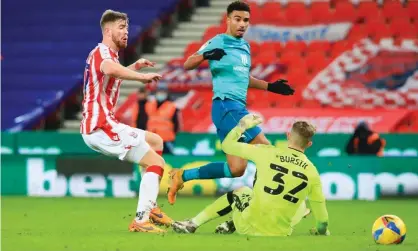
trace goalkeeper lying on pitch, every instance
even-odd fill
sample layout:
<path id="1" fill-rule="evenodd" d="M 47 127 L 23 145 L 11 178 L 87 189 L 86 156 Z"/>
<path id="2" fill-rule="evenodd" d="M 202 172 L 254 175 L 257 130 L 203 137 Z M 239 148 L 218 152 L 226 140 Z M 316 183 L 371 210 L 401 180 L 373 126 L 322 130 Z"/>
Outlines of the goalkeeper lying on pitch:
<path id="1" fill-rule="evenodd" d="M 237 142 L 242 134 L 247 130 L 254 127 L 263 121 L 256 115 L 248 114 L 240 120 L 237 126 L 229 132 L 222 144 L 222 148 L 225 153 L 241 157 L 253 161 L 257 169 L 253 190 L 247 187 L 243 187 L 220 197 L 191 220 L 173 223 L 173 229 L 179 233 L 194 233 L 198 227 L 209 221 L 232 212 L 232 221 L 225 222 L 217 227 L 216 232 L 221 233 L 231 233 L 236 230 L 239 234 L 262 236 L 286 236 L 291 235 L 293 228 L 306 215 L 305 197 L 309 200 L 311 208 L 317 223 L 316 228 L 311 229 L 311 234 L 320 235 L 329 235 L 328 226 L 328 215 L 319 175 L 316 168 L 304 154 L 305 149 L 312 145 L 311 139 L 315 132 L 315 127 L 304 121 L 295 122 L 292 127 L 291 132 L 287 134 L 288 140 L 288 149 L 282 149 L 269 145 L 254 145 Z"/>

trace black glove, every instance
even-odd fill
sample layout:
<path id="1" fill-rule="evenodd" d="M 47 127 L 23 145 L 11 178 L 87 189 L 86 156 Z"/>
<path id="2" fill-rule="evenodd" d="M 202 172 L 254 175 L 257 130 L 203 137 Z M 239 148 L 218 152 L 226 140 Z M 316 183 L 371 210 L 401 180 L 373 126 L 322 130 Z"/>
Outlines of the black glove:
<path id="1" fill-rule="evenodd" d="M 216 48 L 214 49 L 203 53 L 203 56 L 205 60 L 214 60 L 219 61 L 223 56 L 227 55 L 224 50 L 219 48 Z"/>
<path id="2" fill-rule="evenodd" d="M 294 94 L 294 90 L 286 83 L 289 81 L 282 79 L 280 79 L 276 81 L 268 84 L 267 90 L 274 93 L 285 95 L 292 95 Z"/>

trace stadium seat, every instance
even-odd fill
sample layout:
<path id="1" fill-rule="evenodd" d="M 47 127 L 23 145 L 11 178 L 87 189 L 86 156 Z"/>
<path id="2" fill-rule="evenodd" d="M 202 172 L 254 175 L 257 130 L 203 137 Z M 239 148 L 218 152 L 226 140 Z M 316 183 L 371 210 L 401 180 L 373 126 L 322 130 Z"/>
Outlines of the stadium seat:
<path id="1" fill-rule="evenodd" d="M 390 29 L 392 33 L 396 36 L 401 37 L 408 37 L 412 36 L 413 39 L 414 35 L 415 33 L 415 37 L 418 32 L 415 28 L 415 26 L 411 24 L 409 18 L 403 17 L 398 17 L 391 20 L 390 25 Z"/>
<path id="2" fill-rule="evenodd" d="M 408 13 L 404 7 L 403 9 L 402 3 L 399 1 L 385 1 L 385 2 L 382 9 L 382 16 L 387 19 L 390 20 L 393 18 L 400 17 L 408 17 L 409 14 Z"/>
<path id="3" fill-rule="evenodd" d="M 353 5 L 350 2 L 340 1 L 336 3 L 334 16 L 333 21 L 348 21 L 352 22 L 356 21 L 357 17 L 357 14 L 355 10 Z"/>
<path id="4" fill-rule="evenodd" d="M 280 54 L 280 53 L 282 49 L 282 44 L 280 42 L 270 41 L 266 41 L 260 45 L 260 50 L 261 52 L 268 51 L 275 54 L 276 55 Z"/>
<path id="5" fill-rule="evenodd" d="M 274 52 L 275 51 L 271 51 L 263 50 L 253 59 L 253 63 L 254 65 L 261 64 L 268 64 L 275 63 L 279 60 Z"/>
<path id="6" fill-rule="evenodd" d="M 205 32 L 203 36 L 202 41 L 205 42 L 209 40 L 215 36 L 226 31 L 225 30 L 222 26 L 210 26 Z"/>
<path id="7" fill-rule="evenodd" d="M 358 6 L 357 10 L 357 14 L 359 19 L 372 20 L 379 16 L 379 9 L 376 2 L 372 1 L 361 1 Z"/>
<path id="8" fill-rule="evenodd" d="M 342 54 L 344 52 L 351 49 L 352 48 L 352 44 L 351 44 L 346 41 L 339 41 L 334 43 L 331 48 L 331 58 L 335 58 Z"/>
<path id="9" fill-rule="evenodd" d="M 355 42 L 363 38 L 366 38 L 368 35 L 368 31 L 364 24 L 355 24 L 352 28 L 347 37 L 348 42 L 349 41 L 353 41 Z"/>
<path id="10" fill-rule="evenodd" d="M 250 44 L 251 52 L 251 56 L 255 56 L 259 53 L 261 48 L 260 49 L 260 44 L 256 42 L 252 41 L 250 41 L 249 44 Z"/>
<path id="11" fill-rule="evenodd" d="M 330 59 L 327 57 L 323 51 L 315 51 L 317 52 L 312 52 L 308 54 L 305 58 L 306 65 L 308 70 L 306 71 L 313 74 L 319 73 L 318 72 L 320 71 L 330 63 Z"/>
<path id="12" fill-rule="evenodd" d="M 329 42 L 327 41 L 313 41 L 309 43 L 307 48 L 307 52 L 310 53 L 317 51 L 321 51 L 325 53 L 326 54 L 328 54 L 331 48 L 331 46 Z"/>
<path id="13" fill-rule="evenodd" d="M 307 47 L 306 43 L 302 41 L 288 41 L 285 45 L 283 49 L 285 51 L 291 51 L 296 53 L 300 55 L 304 53 L 306 51 Z"/>
<path id="14" fill-rule="evenodd" d="M 290 67 L 304 67 L 305 63 L 305 62 L 301 57 L 300 53 L 293 51 L 288 51 L 284 50 L 279 59 L 279 62 L 285 65 L 289 68 Z"/>
<path id="15" fill-rule="evenodd" d="M 298 2 L 289 2 L 286 9 L 285 10 L 285 15 L 287 23 L 294 25 L 306 25 L 311 23 L 312 21 L 311 13 L 310 12 L 307 8 L 304 3 Z"/>
<path id="16" fill-rule="evenodd" d="M 406 10 L 411 18 L 414 19 L 415 23 L 417 23 L 418 17 L 418 1 L 408 1 L 406 8 Z"/>
<path id="17" fill-rule="evenodd" d="M 263 6 L 261 10 L 262 11 L 262 15 L 261 20 L 266 23 L 269 24 L 283 24 L 285 21 L 285 17 L 284 12 L 281 8 L 280 4 L 275 2 L 268 2 L 263 5 Z"/>
<path id="18" fill-rule="evenodd" d="M 184 62 L 185 62 L 186 58 L 173 58 L 175 59 L 171 59 L 167 64 L 171 66 L 183 66 Z"/>
<path id="19" fill-rule="evenodd" d="M 198 51 L 199 49 L 203 44 L 204 43 L 200 41 L 196 41 L 194 42 L 193 42 L 187 45 L 187 46 L 184 53 L 184 57 L 186 58 L 192 55 Z"/>
<path id="20" fill-rule="evenodd" d="M 312 2 L 311 9 L 310 7 L 311 15 L 313 23 L 328 23 L 332 20 L 333 16 L 332 11 L 331 13 L 330 7 L 328 2 Z"/>

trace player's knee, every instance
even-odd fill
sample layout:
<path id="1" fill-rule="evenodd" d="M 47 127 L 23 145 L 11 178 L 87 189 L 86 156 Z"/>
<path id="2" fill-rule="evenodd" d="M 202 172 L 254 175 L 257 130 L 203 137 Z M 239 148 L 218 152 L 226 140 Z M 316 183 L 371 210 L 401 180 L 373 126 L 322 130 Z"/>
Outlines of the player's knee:
<path id="1" fill-rule="evenodd" d="M 252 192 L 251 188 L 248 187 L 248 186 L 244 186 L 239 188 L 235 190 L 234 189 L 234 194 L 241 193 L 239 194 L 243 193 L 247 194 Z"/>
<path id="2" fill-rule="evenodd" d="M 246 167 L 246 163 L 243 164 L 229 165 L 231 173 L 233 177 L 240 177 L 244 175 Z"/>
<path id="3" fill-rule="evenodd" d="M 157 134 L 151 132 L 147 132 L 146 135 L 146 140 L 147 142 L 153 150 L 158 151 L 162 151 L 163 149 L 163 139 Z"/>

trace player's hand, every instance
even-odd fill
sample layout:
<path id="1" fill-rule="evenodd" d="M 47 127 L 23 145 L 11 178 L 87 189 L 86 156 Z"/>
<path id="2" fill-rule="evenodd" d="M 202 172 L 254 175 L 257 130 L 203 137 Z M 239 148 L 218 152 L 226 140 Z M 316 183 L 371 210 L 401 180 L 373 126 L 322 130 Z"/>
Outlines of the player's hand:
<path id="1" fill-rule="evenodd" d="M 143 74 L 141 81 L 141 82 L 145 83 L 149 83 L 154 81 L 158 81 L 163 77 L 159 74 L 155 73 L 145 73 L 147 74 Z"/>
<path id="2" fill-rule="evenodd" d="M 218 61 L 222 59 L 223 56 L 227 55 L 225 51 L 224 50 L 219 48 L 216 48 L 214 49 L 203 53 L 203 58 L 206 60 L 214 60 Z"/>
<path id="3" fill-rule="evenodd" d="M 239 127 L 240 127 L 242 132 L 246 131 L 246 130 L 254 127 L 263 122 L 262 118 L 260 116 L 253 114 L 248 114 L 242 118 L 241 119 L 239 122 Z"/>
<path id="4" fill-rule="evenodd" d="M 142 58 L 138 60 L 135 63 L 135 69 L 137 70 L 147 67 L 153 67 L 155 66 L 155 62 L 152 62 L 146 59 Z"/>
<path id="5" fill-rule="evenodd" d="M 276 81 L 268 84 L 267 90 L 274 93 L 285 95 L 293 95 L 295 91 L 286 83 L 289 81 L 282 79 L 280 79 Z"/>

